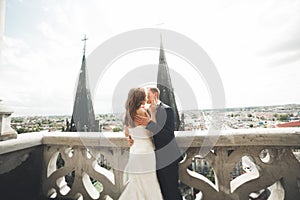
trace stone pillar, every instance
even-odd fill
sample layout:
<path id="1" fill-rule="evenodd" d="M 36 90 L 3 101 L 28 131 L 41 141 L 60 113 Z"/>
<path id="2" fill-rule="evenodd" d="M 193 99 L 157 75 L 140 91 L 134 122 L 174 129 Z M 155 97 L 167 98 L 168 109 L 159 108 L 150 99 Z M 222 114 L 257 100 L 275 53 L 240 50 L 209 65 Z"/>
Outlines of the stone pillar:
<path id="1" fill-rule="evenodd" d="M 0 100 L 0 141 L 17 138 L 17 132 L 13 129 L 12 129 L 10 125 L 11 119 L 11 115 L 13 112 L 12 110 L 3 104 L 2 100 Z"/>

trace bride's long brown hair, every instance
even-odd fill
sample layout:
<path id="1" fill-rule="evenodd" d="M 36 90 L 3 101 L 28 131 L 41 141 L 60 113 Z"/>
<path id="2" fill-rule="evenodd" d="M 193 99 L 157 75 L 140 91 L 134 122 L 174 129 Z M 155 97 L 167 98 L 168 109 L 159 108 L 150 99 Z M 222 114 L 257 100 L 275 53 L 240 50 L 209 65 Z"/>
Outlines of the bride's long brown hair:
<path id="1" fill-rule="evenodd" d="M 125 104 L 125 109 L 126 109 L 124 122 L 127 127 L 135 127 L 134 118 L 136 114 L 136 112 L 139 108 L 141 105 L 144 100 L 145 102 L 146 95 L 145 90 L 142 88 L 134 88 L 130 90 L 128 94 L 128 97 Z"/>

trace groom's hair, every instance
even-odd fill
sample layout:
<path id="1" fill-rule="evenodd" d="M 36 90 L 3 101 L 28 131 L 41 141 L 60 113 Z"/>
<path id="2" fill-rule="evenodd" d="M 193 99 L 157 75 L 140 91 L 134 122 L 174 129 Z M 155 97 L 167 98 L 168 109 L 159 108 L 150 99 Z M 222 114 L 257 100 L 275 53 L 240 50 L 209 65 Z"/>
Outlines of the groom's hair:
<path id="1" fill-rule="evenodd" d="M 160 90 L 156 87 L 150 87 L 149 90 L 154 93 L 157 93 L 158 94 L 158 98 L 160 94 Z"/>

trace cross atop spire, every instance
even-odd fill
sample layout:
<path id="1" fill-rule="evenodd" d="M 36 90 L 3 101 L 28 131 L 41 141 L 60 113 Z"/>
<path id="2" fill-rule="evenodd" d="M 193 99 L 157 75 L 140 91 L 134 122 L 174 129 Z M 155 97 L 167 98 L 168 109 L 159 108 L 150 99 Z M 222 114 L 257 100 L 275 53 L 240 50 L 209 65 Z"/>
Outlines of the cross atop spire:
<path id="1" fill-rule="evenodd" d="M 84 41 L 84 46 L 83 53 L 85 56 L 86 46 L 86 40 L 88 40 L 88 38 L 86 38 L 86 34 L 85 34 L 83 39 L 80 41 Z"/>

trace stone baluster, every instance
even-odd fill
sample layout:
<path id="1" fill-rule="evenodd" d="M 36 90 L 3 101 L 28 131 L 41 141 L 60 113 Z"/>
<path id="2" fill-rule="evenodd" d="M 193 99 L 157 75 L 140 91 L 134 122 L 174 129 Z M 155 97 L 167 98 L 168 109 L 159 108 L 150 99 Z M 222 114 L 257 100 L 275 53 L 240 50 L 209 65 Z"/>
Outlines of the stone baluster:
<path id="1" fill-rule="evenodd" d="M 199 152 L 200 147 L 190 147 L 186 152 L 186 156 L 184 160 L 180 165 L 180 181 L 189 186 L 197 189 L 202 192 L 203 199 L 245 200 L 249 200 L 249 195 L 265 190 L 267 187 L 270 191 L 271 199 L 287 199 L 291 200 L 299 198 L 300 193 L 299 188 L 300 164 L 293 153 L 293 147 L 264 146 L 246 147 L 215 147 L 212 152 L 206 155 L 205 159 L 213 169 L 216 183 L 214 184 L 201 174 L 191 171 L 188 167 L 191 163 L 193 157 L 197 157 Z M 244 156 L 246 156 L 253 166 L 250 172 L 246 172 L 232 180 L 231 173 Z"/>
<path id="2" fill-rule="evenodd" d="M 43 193 L 50 198 L 65 198 L 77 200 L 82 199 L 90 200 L 95 199 L 104 200 L 108 196 L 113 199 L 118 199 L 118 198 L 125 187 L 123 177 L 124 179 L 124 170 L 126 162 L 120 162 L 119 159 L 122 156 L 129 157 L 126 153 L 123 148 L 111 147 L 88 148 L 84 146 L 60 146 L 53 145 L 44 147 L 44 155 L 43 188 Z M 105 162 L 112 166 L 110 170 L 100 166 L 100 161 L 101 155 L 104 155 L 107 162 Z M 100 192 L 96 190 L 90 178 L 100 183 L 102 189 Z M 73 172 L 74 179 L 72 185 L 68 184 L 65 177 L 72 174 Z M 63 165 L 60 169 L 56 166 L 59 159 L 63 162 Z"/>
<path id="3" fill-rule="evenodd" d="M 3 104 L 2 100 L 0 100 L 0 141 L 17 138 L 17 132 L 13 129 L 12 129 L 10 125 L 11 119 L 11 114 L 13 113 L 12 109 L 11 109 Z"/>

